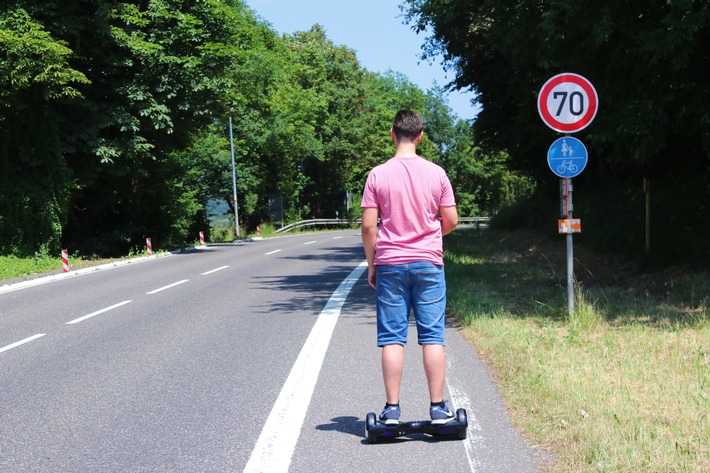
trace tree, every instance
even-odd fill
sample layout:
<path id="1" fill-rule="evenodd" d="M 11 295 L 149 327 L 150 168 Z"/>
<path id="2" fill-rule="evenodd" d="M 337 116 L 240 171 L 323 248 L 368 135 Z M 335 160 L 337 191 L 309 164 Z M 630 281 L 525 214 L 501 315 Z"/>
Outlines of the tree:
<path id="1" fill-rule="evenodd" d="M 75 184 L 63 237 L 65 246 L 105 253 L 124 252 L 150 234 L 156 244 L 169 244 L 174 227 L 171 219 L 180 200 L 175 198 L 176 173 L 180 168 L 173 160 L 173 151 L 185 148 L 192 140 L 191 135 L 212 122 L 215 116 L 224 115 L 227 103 L 224 99 L 225 71 L 232 65 L 234 52 L 238 47 L 239 22 L 234 8 L 246 9 L 241 2 L 231 7 L 220 1 L 158 0 L 123 2 L 108 0 L 73 0 L 64 1 L 17 1 L 26 7 L 31 16 L 71 49 L 70 66 L 85 75 L 92 83 L 78 87 L 84 100 L 62 103 L 56 121 L 64 157 Z"/>
<path id="2" fill-rule="evenodd" d="M 284 87 L 278 105 L 293 129 L 291 145 L 286 149 L 291 155 L 294 187 L 292 208 L 298 208 L 302 217 L 334 217 L 336 211 L 342 212 L 348 175 L 348 163 L 359 157 L 363 136 L 365 91 L 362 85 L 364 75 L 354 51 L 344 46 L 335 46 L 328 38 L 320 25 L 314 25 L 310 31 L 285 35 L 284 40 L 291 53 L 291 71 L 293 82 L 292 87 Z"/>
<path id="3" fill-rule="evenodd" d="M 358 199 L 370 168 L 392 156 L 391 119 L 403 107 L 420 111 L 427 121 L 427 133 L 418 151 L 429 160 L 450 163 L 461 183 L 470 184 L 476 158 L 471 135 L 461 132 L 439 86 L 425 93 L 399 72 L 379 74 L 362 69 L 353 50 L 333 44 L 321 26 L 280 37 L 240 0 L 16 0 L 0 16 L 0 69 L 7 78 L 0 89 L 5 106 L 0 112 L 0 174 L 2 199 L 0 216 L 5 252 L 20 248 L 31 253 L 43 245 L 53 251 L 59 245 L 90 254 L 122 254 L 151 237 L 156 247 L 184 244 L 207 227 L 205 207 L 209 200 L 224 200 L 233 208 L 228 121 L 232 117 L 240 223 L 250 229 L 270 218 L 269 197 L 282 195 L 286 219 L 359 215 Z M 470 199 L 470 209 L 498 201 L 485 192 Z M 347 191 L 356 198 L 346 205 Z M 464 188 L 462 196 L 479 192 Z"/>
<path id="4" fill-rule="evenodd" d="M 425 93 L 405 75 L 391 70 L 383 74 L 367 72 L 363 82 L 365 91 L 364 114 L 361 123 L 362 131 L 357 158 L 348 163 L 346 186 L 359 199 L 363 190 L 367 175 L 372 167 L 383 163 L 393 155 L 394 147 L 389 131 L 392 125 L 392 121 L 397 111 L 406 108 L 418 111 L 427 116 L 426 108 L 427 98 Z M 417 151 L 432 161 L 438 159 L 438 153 L 427 132 Z M 359 200 L 355 200 L 354 205 L 355 214 L 359 215 Z"/>
<path id="5" fill-rule="evenodd" d="M 511 164 L 533 175 L 548 192 L 555 192 L 556 182 L 542 158 L 556 135 L 542 124 L 536 112 L 536 95 L 547 78 L 561 72 L 576 72 L 590 79 L 600 96 L 600 110 L 593 124 L 578 135 L 588 147 L 591 165 L 577 181 L 576 190 L 626 196 L 607 208 L 605 220 L 592 222 L 592 239 L 631 254 L 643 239 L 642 219 L 628 218 L 644 212 L 640 184 L 643 177 L 652 177 L 656 195 L 682 195 L 679 184 L 693 194 L 691 207 L 673 198 L 656 204 L 659 211 L 670 214 L 685 229 L 684 233 L 703 234 L 708 230 L 708 207 L 702 203 L 710 200 L 710 139 L 707 131 L 710 119 L 707 108 L 710 92 L 704 85 L 710 75 L 710 63 L 706 45 L 710 43 L 710 7 L 706 1 L 686 0 L 667 2 L 640 0 L 611 4 L 602 1 L 478 0 L 408 0 L 404 6 L 408 19 L 418 31 L 431 31 L 424 54 L 442 53 L 456 73 L 454 87 L 475 89 L 482 109 L 474 126 L 482 147 L 509 152 Z M 654 227 L 656 247 L 682 258 L 666 225 Z M 619 237 L 607 222 L 623 222 L 633 230 Z M 580 201 L 580 210 L 587 205 Z"/>
<path id="6" fill-rule="evenodd" d="M 32 253 L 38 250 L 57 253 L 60 246 L 62 227 L 66 220 L 68 196 L 72 186 L 70 175 L 61 153 L 57 105 L 59 100 L 73 100 L 81 96 L 76 86 L 88 83 L 87 77 L 69 65 L 70 50 L 65 43 L 56 39 L 21 8 L 11 8 L 0 13 L 0 103 L 0 212 L 0 252 Z"/>
<path id="7" fill-rule="evenodd" d="M 709 71 L 708 59 L 704 47 L 708 38 L 707 24 L 710 14 L 706 1 L 656 2 L 652 0 L 628 2 L 613 7 L 602 1 L 567 2 L 555 0 L 543 3 L 538 0 L 517 1 L 409 0 L 407 15 L 419 31 L 429 27 L 434 32 L 427 42 L 427 54 L 443 53 L 456 72 L 455 86 L 476 89 L 483 108 L 476 125 L 484 141 L 501 149 L 515 149 L 514 161 L 533 160 L 552 133 L 542 133 L 535 105 L 535 96 L 546 79 L 559 72 L 578 72 L 591 80 L 599 92 L 602 111 L 584 137 L 607 164 L 607 175 L 629 167 L 667 164 L 668 147 L 684 139 L 684 147 L 706 156 L 710 143 L 704 132 L 710 118 L 704 105 L 710 92 L 701 86 Z M 540 171 L 539 166 L 522 165 Z M 535 139 L 542 134 L 545 140 Z"/>

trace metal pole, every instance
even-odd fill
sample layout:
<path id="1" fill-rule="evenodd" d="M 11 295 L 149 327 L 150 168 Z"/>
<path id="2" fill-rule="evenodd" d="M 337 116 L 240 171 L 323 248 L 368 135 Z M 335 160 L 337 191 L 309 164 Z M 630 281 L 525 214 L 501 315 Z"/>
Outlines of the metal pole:
<path id="1" fill-rule="evenodd" d="M 568 314 L 571 316 L 574 312 L 574 269 L 573 246 L 573 236 L 571 232 L 566 235 L 567 263 L 567 287 L 568 309 Z M 568 205 L 567 218 L 572 219 L 573 215 L 572 192 L 572 181 L 571 178 L 567 180 L 568 196 Z"/>
<path id="2" fill-rule="evenodd" d="M 236 176 L 233 139 L 232 124 L 232 119 L 230 115 L 229 120 L 230 143 L 233 180 L 233 199 L 234 203 L 235 223 L 235 236 L 238 240 L 239 236 L 239 221 L 238 212 L 237 197 Z"/>
<path id="3" fill-rule="evenodd" d="M 650 183 L 650 179 L 644 178 L 645 204 L 645 253 L 647 256 L 650 252 L 651 242 L 651 237 L 650 232 L 651 228 L 650 217 L 650 200 L 651 196 Z"/>
<path id="4" fill-rule="evenodd" d="M 568 312 L 570 316 L 574 313 L 574 275 L 573 252 L 573 236 L 571 233 L 567 235 L 567 286 L 568 308 Z"/>

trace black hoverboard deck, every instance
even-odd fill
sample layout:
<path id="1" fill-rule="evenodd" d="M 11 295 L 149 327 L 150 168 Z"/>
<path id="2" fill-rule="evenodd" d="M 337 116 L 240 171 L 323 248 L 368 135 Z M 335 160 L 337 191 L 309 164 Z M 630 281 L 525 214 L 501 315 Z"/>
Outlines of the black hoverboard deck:
<path id="1" fill-rule="evenodd" d="M 467 415 L 465 409 L 459 408 L 456 412 L 456 419 L 444 424 L 432 424 L 431 421 L 416 421 L 401 423 L 397 425 L 386 425 L 378 421 L 374 412 L 368 413 L 366 417 L 366 436 L 368 443 L 373 444 L 379 441 L 395 438 L 417 433 L 422 433 L 434 436 L 443 439 L 451 439 L 462 440 L 466 439 L 468 422 L 467 421 Z"/>

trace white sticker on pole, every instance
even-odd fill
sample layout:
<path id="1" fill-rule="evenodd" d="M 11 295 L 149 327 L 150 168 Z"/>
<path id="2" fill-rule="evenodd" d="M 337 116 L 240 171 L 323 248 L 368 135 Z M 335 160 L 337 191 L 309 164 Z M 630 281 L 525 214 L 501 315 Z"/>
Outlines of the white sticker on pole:
<path id="1" fill-rule="evenodd" d="M 543 85 L 538 96 L 538 112 L 545 123 L 554 130 L 563 133 L 573 133 L 582 130 L 592 122 L 596 115 L 598 108 L 598 95 L 590 81 L 580 75 L 572 73 L 563 73 L 552 77 Z"/>

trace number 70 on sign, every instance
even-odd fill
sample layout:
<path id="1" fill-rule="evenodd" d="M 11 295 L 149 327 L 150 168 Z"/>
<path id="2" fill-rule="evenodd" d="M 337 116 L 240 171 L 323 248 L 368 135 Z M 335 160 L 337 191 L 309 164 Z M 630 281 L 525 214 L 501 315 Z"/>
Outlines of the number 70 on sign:
<path id="1" fill-rule="evenodd" d="M 552 77 L 543 85 L 538 96 L 538 110 L 541 117 L 546 124 L 554 130 L 563 133 L 573 133 L 581 130 L 590 124 L 596 115 L 598 107 L 598 97 L 596 91 L 590 82 L 582 76 L 572 73 L 563 73 Z"/>

